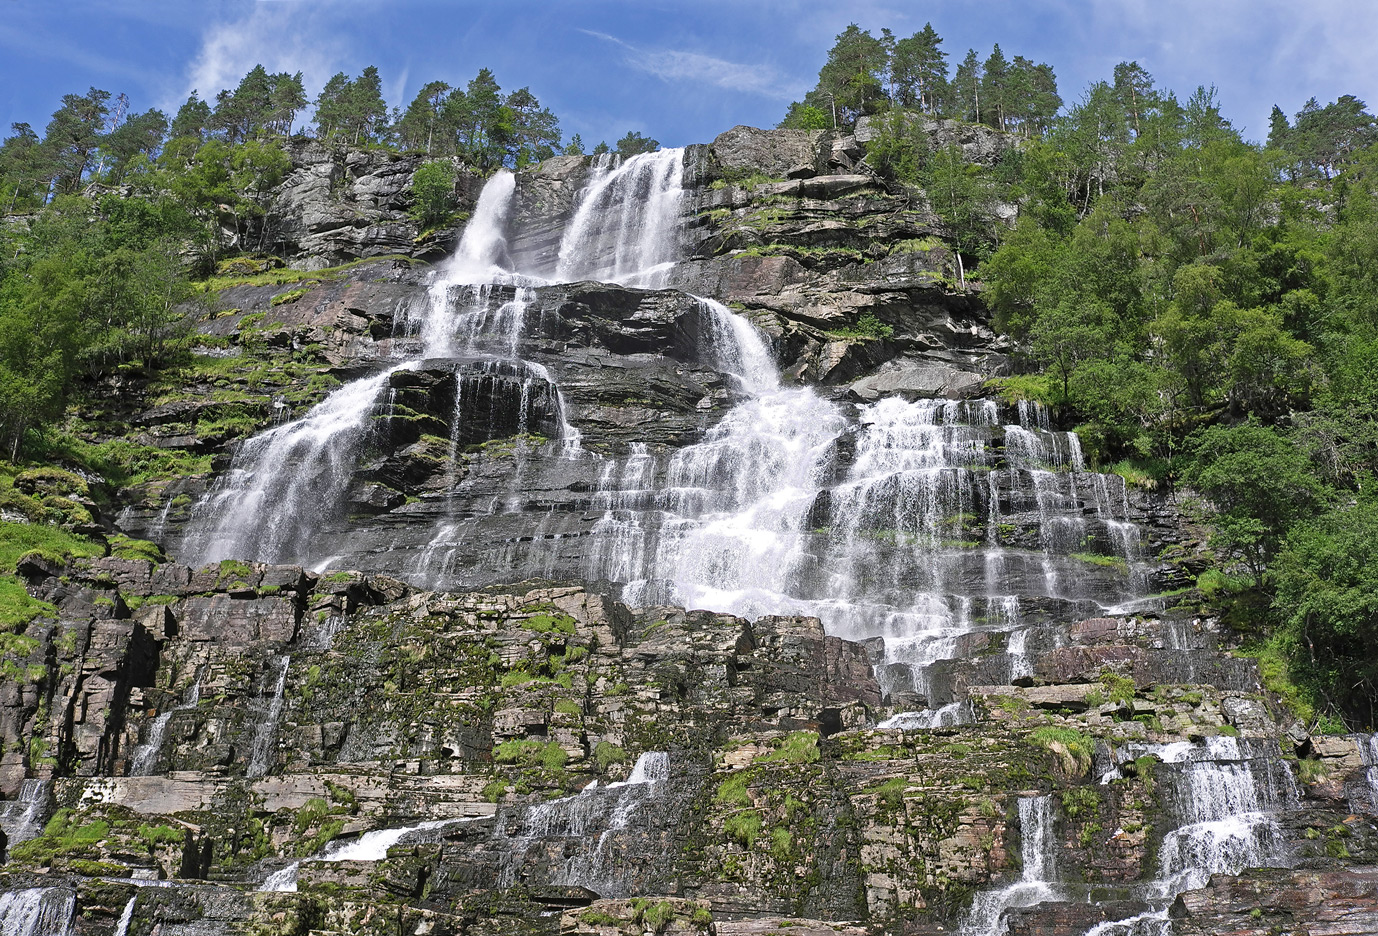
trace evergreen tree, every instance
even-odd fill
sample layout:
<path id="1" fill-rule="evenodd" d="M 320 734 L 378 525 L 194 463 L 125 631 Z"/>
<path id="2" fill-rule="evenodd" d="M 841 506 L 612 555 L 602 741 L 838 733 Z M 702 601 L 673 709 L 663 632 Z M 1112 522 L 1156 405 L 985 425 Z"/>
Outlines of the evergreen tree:
<path id="1" fill-rule="evenodd" d="M 981 103 L 982 67 L 975 51 L 970 49 L 966 56 L 955 72 L 951 86 L 950 109 L 947 115 L 963 121 L 981 122 Z"/>
<path id="2" fill-rule="evenodd" d="M 444 81 L 432 81 L 422 87 L 397 123 L 397 133 L 400 145 L 405 149 L 433 154 L 445 154 L 453 151 L 454 131 L 446 122 L 446 100 L 452 88 Z"/>
<path id="3" fill-rule="evenodd" d="M 851 126 L 860 115 L 874 113 L 882 107 L 886 97 L 880 78 L 885 73 L 888 62 L 886 50 L 882 42 L 853 23 L 838 36 L 819 75 L 818 85 L 813 93 L 815 101 L 827 101 L 835 126 Z"/>
<path id="4" fill-rule="evenodd" d="M 61 108 L 54 113 L 46 129 L 43 144 L 51 180 L 57 193 L 72 193 L 79 189 L 102 139 L 102 133 L 109 110 L 110 93 L 91 87 L 85 95 L 68 94 L 63 96 Z"/>
<path id="5" fill-rule="evenodd" d="M 946 54 L 940 48 L 942 41 L 929 22 L 922 31 L 895 43 L 891 58 L 891 70 L 895 102 L 906 108 L 914 108 L 932 114 L 937 113 L 947 90 L 947 73 Z"/>
<path id="6" fill-rule="evenodd" d="M 618 155 L 625 159 L 637 155 L 656 151 L 660 147 L 658 141 L 644 136 L 638 132 L 630 131 L 617 141 L 616 148 Z"/>
<path id="7" fill-rule="evenodd" d="M 503 164 L 511 136 L 511 112 L 504 109 L 501 89 L 491 71 L 484 67 L 468 84 L 463 93 L 455 90 L 446 101 L 446 120 L 456 128 L 457 151 L 468 163 L 486 172 Z"/>
<path id="8" fill-rule="evenodd" d="M 318 137 L 322 139 L 330 139 L 345 132 L 348 124 L 348 104 L 347 97 L 351 82 L 346 73 L 338 72 L 327 81 L 314 103 L 315 112 L 314 116 Z"/>
<path id="9" fill-rule="evenodd" d="M 102 152 L 111 160 L 108 169 L 111 180 L 119 180 L 135 157 L 141 155 L 150 160 L 155 159 L 161 147 L 168 127 L 166 115 L 159 110 L 152 109 L 141 114 L 132 115 L 105 137 L 101 145 Z"/>
<path id="10" fill-rule="evenodd" d="M 388 109 L 381 90 L 381 79 L 376 66 L 369 66 L 364 69 L 359 78 L 350 84 L 346 93 L 346 107 L 348 132 L 353 143 L 370 142 L 382 142 L 388 130 Z"/>
<path id="11" fill-rule="evenodd" d="M 302 71 L 294 74 L 282 73 L 271 76 L 270 106 L 267 125 L 270 132 L 285 137 L 291 135 L 296 114 L 309 103 L 304 90 Z"/>
<path id="12" fill-rule="evenodd" d="M 581 135 L 576 132 L 562 150 L 563 155 L 581 156 L 585 155 L 583 143 Z"/>
<path id="13" fill-rule="evenodd" d="M 1145 111 L 1155 106 L 1157 100 L 1151 75 L 1135 61 L 1117 63 L 1113 73 L 1113 88 L 1116 99 L 1130 120 L 1135 137 L 1142 132 L 1141 117 Z"/>
<path id="14" fill-rule="evenodd" d="M 212 113 L 210 105 L 200 99 L 195 89 L 186 101 L 179 109 L 172 121 L 169 132 L 170 139 L 193 138 L 199 142 L 203 142 L 211 123 Z"/>
<path id="15" fill-rule="evenodd" d="M 1009 84 L 1011 76 L 1011 65 L 1005 58 L 998 43 L 983 65 L 980 86 L 980 97 L 984 99 L 985 113 L 985 123 L 997 129 L 1006 130 Z"/>
<path id="16" fill-rule="evenodd" d="M 38 136 L 27 123 L 12 123 L 12 135 L 0 143 L 0 199 L 5 211 L 32 209 L 42 204 L 46 191 L 49 175 L 46 155 Z"/>
<path id="17" fill-rule="evenodd" d="M 509 163 L 516 168 L 542 161 L 555 155 L 560 144 L 561 136 L 557 120 L 548 108 L 543 108 L 528 88 L 521 88 L 508 95 L 504 103 L 511 130 L 507 143 Z"/>

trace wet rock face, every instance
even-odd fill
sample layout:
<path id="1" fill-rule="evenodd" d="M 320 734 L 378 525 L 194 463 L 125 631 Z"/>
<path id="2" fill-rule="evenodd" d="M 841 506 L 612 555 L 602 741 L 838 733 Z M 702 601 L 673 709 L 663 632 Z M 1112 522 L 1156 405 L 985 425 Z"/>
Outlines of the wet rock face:
<path id="1" fill-rule="evenodd" d="M 181 878 L 181 885 L 138 898 L 131 933 L 181 923 L 240 926 L 273 917 L 364 932 L 359 921 L 380 910 L 457 934 L 497 921 L 508 932 L 580 931 L 749 929 L 762 915 L 836 933 L 855 921 L 927 933 L 960 926 L 973 888 L 1006 888 L 1029 866 L 1027 797 L 1049 797 L 1048 847 L 1071 899 L 1009 910 L 1010 932 L 1067 933 L 1145 912 L 1130 888 L 1152 878 L 1191 769 L 1165 743 L 1214 735 L 1254 770 L 1267 770 L 1283 728 L 1262 696 L 1227 685 L 1171 684 L 1173 669 L 1146 669 L 1153 647 L 1202 641 L 1171 620 L 1101 618 L 1038 628 L 1027 644 L 1035 685 L 955 686 L 976 707 L 974 725 L 915 732 L 869 727 L 893 710 L 871 670 L 872 647 L 825 635 L 816 618 L 768 617 L 756 621 L 676 608 L 632 609 L 579 588 L 536 583 L 511 592 L 424 593 L 382 576 L 225 562 L 204 570 L 106 558 L 59 567 L 35 558 L 22 569 L 34 593 L 57 607 L 56 622 L 29 627 L 34 670 L 2 711 L 10 794 L 22 773 L 44 773 L 38 749 L 52 750 L 53 800 L 71 830 L 102 822 L 102 839 L 50 832 L 11 852 L 10 887 L 68 886 L 89 932 L 108 933 L 133 890 L 91 878 L 136 872 Z M 1353 924 L 1369 912 L 1371 881 L 1341 864 L 1378 855 L 1378 838 L 1364 830 L 1373 813 L 1361 748 L 1351 739 L 1316 740 L 1320 768 L 1283 826 L 1305 870 L 1252 872 L 1183 894 L 1172 908 L 1173 926 L 1187 932 L 1231 932 L 1263 916 Z M 270 871 L 370 829 L 416 825 L 440 822 L 416 838 L 300 865 L 295 893 L 253 895 L 198 879 L 258 883 Z M 1059 669 L 1060 649 L 1103 649 L 1098 671 Z M 266 736 L 267 776 L 254 777 L 251 760 Z M 981 661 L 1007 655 L 992 641 L 969 648 Z"/>

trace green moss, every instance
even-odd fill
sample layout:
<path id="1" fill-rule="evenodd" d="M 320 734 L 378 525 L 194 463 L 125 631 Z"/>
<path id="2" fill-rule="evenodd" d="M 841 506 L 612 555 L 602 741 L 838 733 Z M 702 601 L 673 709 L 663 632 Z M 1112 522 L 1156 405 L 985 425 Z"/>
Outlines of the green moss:
<path id="1" fill-rule="evenodd" d="M 1120 675 L 1110 671 L 1103 671 L 1099 678 L 1101 684 L 1109 701 L 1120 703 L 1131 703 L 1137 692 L 1136 684 L 1132 678 Z"/>
<path id="2" fill-rule="evenodd" d="M 42 867 L 48 866 L 55 858 L 93 858 L 99 855 L 98 845 L 110 835 L 110 824 L 101 818 L 85 824 L 77 824 L 74 820 L 75 815 L 72 809 L 64 808 L 58 810 L 45 826 L 42 835 L 14 846 L 9 852 L 10 860 L 18 864 Z"/>
<path id="3" fill-rule="evenodd" d="M 904 777 L 896 777 L 869 791 L 875 793 L 890 809 L 898 809 L 902 807 L 905 791 L 909 788 L 908 780 Z"/>
<path id="4" fill-rule="evenodd" d="M 609 926 L 616 927 L 626 922 L 601 910 L 587 909 L 580 911 L 578 917 L 579 921 L 588 926 Z"/>
<path id="5" fill-rule="evenodd" d="M 599 770 L 605 772 L 609 766 L 615 763 L 625 763 L 627 756 L 625 750 L 621 747 L 605 740 L 598 742 L 594 749 L 593 756 Z"/>
<path id="6" fill-rule="evenodd" d="M 651 906 L 644 909 L 641 913 L 641 921 L 644 926 L 653 932 L 659 933 L 663 931 L 675 917 L 674 905 L 668 901 L 660 901 Z"/>
<path id="7" fill-rule="evenodd" d="M 720 804 L 742 806 L 750 806 L 752 801 L 748 788 L 751 779 L 749 771 L 739 770 L 732 773 L 719 784 L 714 796 L 714 802 Z"/>
<path id="8" fill-rule="evenodd" d="M 520 621 L 522 628 L 539 633 L 556 633 L 568 635 L 573 635 L 576 631 L 576 620 L 568 614 L 540 612 Z"/>
<path id="9" fill-rule="evenodd" d="M 1116 569 L 1122 572 L 1128 572 L 1128 562 L 1121 557 L 1081 552 L 1069 553 L 1069 558 L 1096 566 Z"/>
<path id="10" fill-rule="evenodd" d="M 582 715 L 582 709 L 578 704 L 568 699 L 558 699 L 554 704 L 553 710 L 555 713 L 576 716 Z"/>
<path id="11" fill-rule="evenodd" d="M 509 740 L 496 745 L 492 751 L 492 758 L 496 763 L 530 767 L 540 766 L 548 770 L 562 770 L 569 756 L 557 743 L 552 741 L 546 742 L 527 740 Z"/>
<path id="12" fill-rule="evenodd" d="M 759 836 L 762 826 L 762 820 L 760 814 L 751 808 L 729 815 L 724 824 L 724 829 L 727 835 L 747 848 L 751 848 Z"/>
<path id="13" fill-rule="evenodd" d="M 1062 792 L 1061 799 L 1063 813 L 1069 818 L 1076 819 L 1083 815 L 1097 812 L 1100 807 L 1100 796 L 1094 788 L 1079 786 Z"/>
<path id="14" fill-rule="evenodd" d="M 757 758 L 757 762 L 766 763 L 774 762 L 799 764 L 817 762 L 819 758 L 818 735 L 811 731 L 796 731 L 775 742 L 776 746 L 773 750 Z"/>

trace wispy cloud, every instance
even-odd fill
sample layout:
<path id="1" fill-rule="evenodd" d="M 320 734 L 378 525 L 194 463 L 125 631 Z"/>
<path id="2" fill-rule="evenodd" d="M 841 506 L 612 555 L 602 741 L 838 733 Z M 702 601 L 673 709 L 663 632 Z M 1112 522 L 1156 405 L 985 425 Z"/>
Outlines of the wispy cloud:
<path id="1" fill-rule="evenodd" d="M 581 28 L 583 33 L 615 45 L 623 50 L 625 62 L 631 67 L 667 81 L 703 82 L 728 90 L 759 95 L 780 100 L 789 100 L 799 96 L 800 90 L 771 66 L 742 64 L 699 53 L 679 50 L 646 48 L 629 43 L 609 34 Z"/>
<path id="2" fill-rule="evenodd" d="M 286 2 L 258 2 L 240 19 L 215 23 L 203 31 L 200 48 L 187 70 L 187 77 L 179 100 L 167 102 L 174 109 L 194 89 L 202 99 L 213 99 L 220 90 L 234 87 L 254 65 L 261 64 L 270 72 L 302 72 L 308 94 L 314 94 L 348 59 L 348 49 L 329 10 L 313 4 Z"/>

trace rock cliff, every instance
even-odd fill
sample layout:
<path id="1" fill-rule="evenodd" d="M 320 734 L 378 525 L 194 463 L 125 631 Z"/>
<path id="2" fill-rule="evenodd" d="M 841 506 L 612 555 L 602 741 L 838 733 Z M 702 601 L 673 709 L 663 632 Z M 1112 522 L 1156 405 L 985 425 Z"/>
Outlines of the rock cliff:
<path id="1" fill-rule="evenodd" d="M 1095 470 L 1055 413 L 979 394 L 1009 361 L 976 292 L 955 289 L 946 233 L 919 192 L 893 187 L 865 170 L 865 124 L 853 135 L 736 128 L 708 144 L 625 168 L 564 156 L 516 175 L 500 207 L 466 180 L 471 219 L 454 262 L 429 267 L 405 216 L 409 158 L 303 149 L 280 194 L 279 247 L 302 268 L 378 256 L 375 260 L 224 288 L 187 367 L 151 380 L 122 376 L 82 425 L 92 440 L 129 439 L 169 458 L 121 486 L 55 472 L 24 481 L 33 497 L 71 500 L 93 532 L 151 540 L 155 560 L 26 555 L 18 573 L 52 611 L 7 635 L 0 652 L 0 820 L 6 853 L 0 915 L 7 934 L 549 934 L 988 933 L 1374 931 L 1378 760 L 1370 737 L 1314 735 L 1261 685 L 1258 669 L 1200 609 L 1201 534 L 1166 498 Z M 956 126 L 926 128 L 994 161 L 1007 141 Z M 587 277 L 622 266 L 629 250 L 653 272 Z"/>

